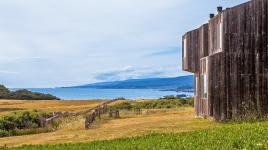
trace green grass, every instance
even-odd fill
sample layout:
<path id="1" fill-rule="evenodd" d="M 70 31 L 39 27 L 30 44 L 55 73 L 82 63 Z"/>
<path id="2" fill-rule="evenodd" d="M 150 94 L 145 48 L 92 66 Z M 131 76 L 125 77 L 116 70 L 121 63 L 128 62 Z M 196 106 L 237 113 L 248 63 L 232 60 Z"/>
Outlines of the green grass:
<path id="1" fill-rule="evenodd" d="M 268 122 L 259 122 L 255 123 L 242 123 L 224 124 L 223 127 L 219 127 L 217 128 L 204 130 L 173 134 L 172 133 L 168 134 L 155 133 L 138 137 L 117 139 L 108 141 L 99 141 L 87 143 L 71 144 L 46 145 L 24 146 L 10 149 L 17 150 L 21 149 L 24 150 L 32 150 L 36 149 L 41 150 L 67 150 L 92 149 L 96 150 L 101 149 L 108 149 L 106 150 L 114 149 L 119 150 L 142 149 L 157 149 L 161 150 L 168 149 L 178 149 L 201 150 L 206 149 L 210 150 L 217 149 L 225 149 L 229 150 L 236 149 L 268 149 Z"/>
<path id="2" fill-rule="evenodd" d="M 128 110 L 133 109 L 162 109 L 179 108 L 185 106 L 193 106 L 193 99 L 191 98 L 181 98 L 172 97 L 168 98 L 165 98 L 156 100 L 138 101 L 128 101 L 126 100 L 120 103 L 115 104 L 109 107 L 109 109 L 121 109 L 119 110 L 126 109 Z"/>

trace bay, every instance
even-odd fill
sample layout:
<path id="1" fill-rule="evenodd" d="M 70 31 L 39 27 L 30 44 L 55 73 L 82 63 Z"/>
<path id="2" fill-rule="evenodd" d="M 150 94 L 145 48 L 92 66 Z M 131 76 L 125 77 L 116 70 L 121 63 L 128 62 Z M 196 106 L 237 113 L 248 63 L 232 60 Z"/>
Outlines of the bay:
<path id="1" fill-rule="evenodd" d="M 184 92 L 168 91 L 164 91 L 152 89 L 104 89 L 84 88 L 30 88 L 32 89 L 27 89 L 34 92 L 48 93 L 56 96 L 62 99 L 63 100 L 84 100 L 105 99 L 113 99 L 121 97 L 123 97 L 127 99 L 156 99 L 164 96 L 171 95 L 175 95 L 173 96 L 184 94 L 187 96 L 193 96 L 193 92 Z"/>

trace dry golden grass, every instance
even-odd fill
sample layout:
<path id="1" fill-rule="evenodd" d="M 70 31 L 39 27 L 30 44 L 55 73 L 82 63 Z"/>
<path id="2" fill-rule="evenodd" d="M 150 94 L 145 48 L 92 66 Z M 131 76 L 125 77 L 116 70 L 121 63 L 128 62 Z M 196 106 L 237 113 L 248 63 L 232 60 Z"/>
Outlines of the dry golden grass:
<path id="1" fill-rule="evenodd" d="M 111 106 L 114 105 L 118 105 L 118 104 L 126 102 L 135 103 L 140 103 L 147 102 L 156 101 L 159 99 L 139 99 L 135 100 L 118 100 L 107 105 Z"/>
<path id="2" fill-rule="evenodd" d="M 201 119 L 195 118 L 193 108 L 180 108 L 182 109 L 164 110 L 143 110 L 142 115 L 135 115 L 130 112 L 121 112 L 121 119 L 110 119 L 106 116 L 102 116 L 102 119 L 94 123 L 91 129 L 85 130 L 84 127 L 84 119 L 80 115 L 80 117 L 64 119 L 59 129 L 55 132 L 21 136 L 13 137 L 1 138 L 0 146 L 17 146 L 25 144 L 44 144 L 67 143 L 71 143 L 84 142 L 98 140 L 105 140 L 124 137 L 128 137 L 151 133 L 154 132 L 183 132 L 215 127 L 220 125 L 212 121 Z"/>
<path id="3" fill-rule="evenodd" d="M 75 112 L 84 110 L 90 108 L 94 107 L 102 103 L 102 101 L 80 101 L 76 100 L 70 101 L 47 100 L 40 101 L 20 100 L 0 100 L 0 116 L 3 115 L 4 115 L 13 111 L 16 111 L 16 109 L 21 110 L 30 110 L 37 109 L 42 111 L 51 112 L 62 111 Z"/>
<path id="4" fill-rule="evenodd" d="M 122 103 L 127 101 L 129 100 L 119 100 L 115 101 L 107 105 L 114 105 Z"/>

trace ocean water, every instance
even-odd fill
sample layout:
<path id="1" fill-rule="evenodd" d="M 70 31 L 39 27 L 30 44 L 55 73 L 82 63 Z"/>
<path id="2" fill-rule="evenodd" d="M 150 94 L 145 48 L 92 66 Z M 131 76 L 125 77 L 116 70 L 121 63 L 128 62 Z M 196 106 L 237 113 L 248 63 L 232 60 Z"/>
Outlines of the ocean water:
<path id="1" fill-rule="evenodd" d="M 164 91 L 149 89 L 102 89 L 82 88 L 37 88 L 33 89 L 28 89 L 34 92 L 48 93 L 56 96 L 64 100 L 81 100 L 102 99 L 113 99 L 117 98 L 122 97 L 129 99 L 151 98 L 159 98 L 163 96 L 172 95 L 177 96 L 175 95 L 185 94 L 188 96 L 193 96 L 193 92 L 182 92 L 168 91 Z"/>

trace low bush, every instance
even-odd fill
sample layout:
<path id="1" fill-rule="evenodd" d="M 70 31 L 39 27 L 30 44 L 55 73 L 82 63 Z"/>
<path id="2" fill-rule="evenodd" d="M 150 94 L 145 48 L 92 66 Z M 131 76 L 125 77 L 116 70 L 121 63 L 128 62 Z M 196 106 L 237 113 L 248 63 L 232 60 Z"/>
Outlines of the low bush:
<path id="1" fill-rule="evenodd" d="M 0 137 L 4 137 L 9 136 L 9 132 L 5 130 L 1 130 L 0 128 Z"/>
<path id="2" fill-rule="evenodd" d="M 109 107 L 109 108 L 113 110 L 116 109 L 122 110 L 123 109 L 129 110 L 132 109 L 162 109 L 167 108 L 165 109 L 174 108 L 178 108 L 184 106 L 193 106 L 193 99 L 191 98 L 174 98 L 164 99 L 162 98 L 158 100 L 146 101 L 141 102 L 135 101 L 125 101 L 121 103 L 116 104 Z"/>
<path id="3" fill-rule="evenodd" d="M 126 101 L 125 102 L 119 103 L 115 105 L 111 106 L 110 105 L 110 109 L 114 110 L 117 109 L 121 109 L 119 110 L 125 109 L 129 110 L 134 108 L 134 107 L 130 102 Z"/>
<path id="4" fill-rule="evenodd" d="M 113 99 L 115 100 L 126 100 L 126 98 L 122 97 L 118 97 L 118 98 Z"/>
<path id="5" fill-rule="evenodd" d="M 15 112 L 9 115 L 1 117 L 0 120 L 0 137 L 11 136 L 27 134 L 32 134 L 38 132 L 42 129 L 37 129 L 41 126 L 39 118 L 42 117 L 49 117 L 53 115 L 51 113 L 47 113 L 39 112 L 35 110 L 36 111 L 31 111 Z"/>

